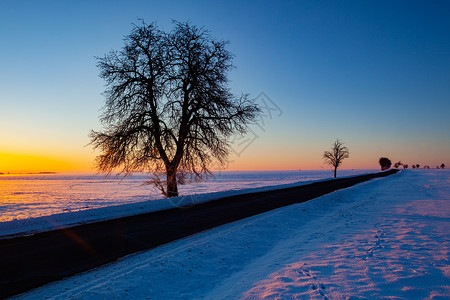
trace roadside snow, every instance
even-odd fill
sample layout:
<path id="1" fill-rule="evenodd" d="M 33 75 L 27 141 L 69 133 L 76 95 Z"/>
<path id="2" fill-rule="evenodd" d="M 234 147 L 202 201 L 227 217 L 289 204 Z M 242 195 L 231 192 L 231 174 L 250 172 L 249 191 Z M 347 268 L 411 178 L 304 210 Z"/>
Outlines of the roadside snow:
<path id="1" fill-rule="evenodd" d="M 449 262 L 450 240 L 450 172 L 446 170 L 413 170 L 374 180 L 303 203 L 282 208 L 226 225 L 147 251 L 129 256 L 109 265 L 48 285 L 17 297 L 21 299 L 58 299 L 75 298 L 79 299 L 136 298 L 161 299 L 187 298 L 218 299 L 259 299 L 290 298 L 339 299 L 351 297 L 407 299 L 418 298 L 450 299 L 450 267 Z"/>

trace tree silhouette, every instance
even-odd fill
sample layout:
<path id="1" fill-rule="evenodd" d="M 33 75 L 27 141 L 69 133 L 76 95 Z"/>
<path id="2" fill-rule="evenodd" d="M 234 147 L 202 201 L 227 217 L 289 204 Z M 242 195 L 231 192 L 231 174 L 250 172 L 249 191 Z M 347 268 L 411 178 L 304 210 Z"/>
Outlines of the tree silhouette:
<path id="1" fill-rule="evenodd" d="M 388 158 L 384 157 L 382 157 L 379 159 L 379 163 L 381 167 L 382 172 L 383 171 L 389 169 L 391 166 L 391 162 Z"/>
<path id="2" fill-rule="evenodd" d="M 224 164 L 230 151 L 229 137 L 235 133 L 245 134 L 246 124 L 255 120 L 259 108 L 245 96 L 236 97 L 229 91 L 227 73 L 233 66 L 231 61 L 233 56 L 226 48 L 227 42 L 213 39 L 206 30 L 187 23 L 174 22 L 174 29 L 169 32 L 163 32 L 154 24 L 146 24 L 143 20 L 141 25 L 134 25 L 131 32 L 124 40 L 124 47 L 119 51 L 113 51 L 101 58 L 97 58 L 101 76 L 106 82 L 106 103 L 100 120 L 103 126 L 102 131 L 91 131 L 91 144 L 102 151 L 95 163 L 99 171 L 108 173 L 117 172 L 125 176 L 137 171 L 153 174 L 147 183 L 153 183 L 168 197 L 178 196 L 178 183 L 182 183 L 186 180 L 199 180 L 211 174 L 208 168 L 214 160 Z"/>
<path id="3" fill-rule="evenodd" d="M 440 167 L 442 168 L 440 169 L 445 169 L 445 164 L 443 162 Z"/>
<path id="4" fill-rule="evenodd" d="M 400 162 L 402 161 L 400 161 L 394 164 L 394 168 L 398 169 L 401 165 L 404 165 Z"/>
<path id="5" fill-rule="evenodd" d="M 349 152 L 347 147 L 343 146 L 343 142 L 341 142 L 338 138 L 334 143 L 331 151 L 325 151 L 323 155 L 324 162 L 334 167 L 334 178 L 336 178 L 337 169 L 345 158 L 349 158 Z"/>
<path id="6" fill-rule="evenodd" d="M 409 165 L 408 167 L 408 164 L 403 164 L 403 169 L 408 169 Z"/>
<path id="7" fill-rule="evenodd" d="M 420 164 L 416 164 L 416 168 L 419 169 L 420 168 Z"/>

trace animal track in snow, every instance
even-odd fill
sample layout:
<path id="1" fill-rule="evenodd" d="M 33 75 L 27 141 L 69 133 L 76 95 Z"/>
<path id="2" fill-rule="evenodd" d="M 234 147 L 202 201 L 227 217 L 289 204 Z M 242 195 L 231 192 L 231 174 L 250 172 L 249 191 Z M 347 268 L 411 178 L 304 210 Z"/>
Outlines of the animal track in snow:
<path id="1" fill-rule="evenodd" d="M 381 229 L 378 229 L 376 234 L 374 236 L 375 240 L 376 239 L 373 243 L 374 245 L 367 250 L 365 255 L 363 255 L 362 259 L 366 261 L 369 257 L 373 257 L 374 255 L 374 251 L 380 248 L 381 248 L 381 244 L 384 240 L 383 241 L 382 236 L 384 236 L 384 230 L 380 228 Z"/>

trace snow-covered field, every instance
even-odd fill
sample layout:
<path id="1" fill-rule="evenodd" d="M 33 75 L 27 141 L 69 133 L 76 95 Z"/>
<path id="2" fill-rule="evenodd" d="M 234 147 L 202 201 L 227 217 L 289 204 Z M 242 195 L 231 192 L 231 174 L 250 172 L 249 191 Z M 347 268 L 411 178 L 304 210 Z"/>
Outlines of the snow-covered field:
<path id="1" fill-rule="evenodd" d="M 58 282 L 53 283 L 19 296 L 20 299 L 64 299 L 68 298 L 85 299 L 135 298 L 152 299 L 290 299 L 294 298 L 303 299 L 450 299 L 450 170 L 410 170 L 384 178 L 374 180 L 326 195 L 304 203 L 282 208 L 223 226 L 140 253 L 131 255 L 116 262 Z"/>
<path id="2" fill-rule="evenodd" d="M 107 178 L 103 175 L 90 174 L 68 175 L 53 174 L 43 175 L 0 176 L 0 237 L 48 230 L 57 228 L 61 226 L 68 226 L 126 216 L 170 208 L 181 205 L 186 206 L 236 194 L 284 187 L 303 184 L 312 181 L 331 178 L 332 171 L 269 171 L 237 172 L 224 171 L 216 172 L 215 176 L 206 181 L 179 186 L 180 197 L 169 199 L 164 199 L 156 188 L 142 183 L 148 179 L 148 175 L 138 174 L 123 179 L 117 178 Z M 375 170 L 340 170 L 338 174 L 341 177 L 375 172 Z"/>

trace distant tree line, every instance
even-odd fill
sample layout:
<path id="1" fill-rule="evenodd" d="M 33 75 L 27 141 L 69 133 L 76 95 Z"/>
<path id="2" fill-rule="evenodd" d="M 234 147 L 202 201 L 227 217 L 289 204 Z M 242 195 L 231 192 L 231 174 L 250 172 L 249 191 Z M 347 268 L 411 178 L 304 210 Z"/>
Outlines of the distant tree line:
<path id="1" fill-rule="evenodd" d="M 394 168 L 398 169 L 398 168 L 402 166 L 404 170 L 409 168 L 409 165 L 407 164 L 405 164 L 400 161 L 398 161 L 398 162 L 394 164 Z M 445 169 L 446 166 L 443 162 L 440 166 L 436 166 L 436 169 Z M 413 164 L 412 167 L 414 169 L 418 169 L 420 168 L 420 164 Z M 430 166 L 428 165 L 426 165 L 422 168 L 425 169 L 430 169 Z"/>
<path id="2" fill-rule="evenodd" d="M 349 150 L 340 139 L 336 139 L 336 140 L 332 146 L 331 151 L 325 151 L 323 155 L 324 162 L 332 166 L 333 170 L 334 178 L 336 178 L 337 174 L 337 169 L 341 166 L 344 159 L 349 158 Z M 382 171 L 390 169 L 392 165 L 392 163 L 390 159 L 386 157 L 379 157 L 379 163 Z M 402 165 L 403 169 L 408 169 L 409 165 L 398 161 L 393 165 L 395 169 L 399 169 Z M 440 166 L 436 166 L 437 169 L 444 169 L 446 164 L 442 163 Z M 414 169 L 419 169 L 421 164 L 413 164 L 412 167 Z M 430 169 L 430 167 L 426 165 L 423 169 Z"/>
<path id="3" fill-rule="evenodd" d="M 388 158 L 384 157 L 382 157 L 379 159 L 379 163 L 382 171 L 385 170 L 389 169 L 391 166 L 391 162 Z M 394 164 L 394 168 L 399 169 L 397 168 L 403 167 L 403 169 L 408 169 L 409 167 L 409 165 L 401 162 L 402 161 L 399 161 Z M 436 169 L 445 169 L 446 166 L 443 162 L 440 166 L 436 166 Z M 413 164 L 412 167 L 414 169 L 420 169 L 420 164 Z M 426 165 L 422 168 L 425 169 L 430 169 L 430 166 Z"/>

